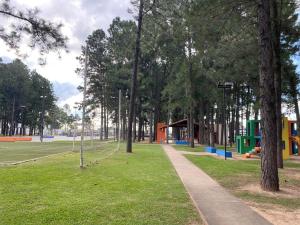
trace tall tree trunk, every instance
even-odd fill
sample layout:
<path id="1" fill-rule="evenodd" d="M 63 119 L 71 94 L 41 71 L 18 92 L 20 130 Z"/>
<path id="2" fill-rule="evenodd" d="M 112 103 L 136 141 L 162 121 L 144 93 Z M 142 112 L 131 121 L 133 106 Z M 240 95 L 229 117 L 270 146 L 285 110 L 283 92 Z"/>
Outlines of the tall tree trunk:
<path id="1" fill-rule="evenodd" d="M 139 112 L 138 123 L 138 142 L 142 141 L 141 140 L 142 130 L 143 120 L 141 114 L 141 112 Z"/>
<path id="2" fill-rule="evenodd" d="M 271 11 L 272 19 L 273 41 L 274 63 L 274 73 L 275 77 L 274 82 L 276 94 L 276 112 L 277 134 L 277 164 L 278 168 L 283 168 L 282 143 L 282 121 L 281 104 L 282 102 L 281 97 L 282 93 L 281 86 L 281 46 L 280 42 L 281 26 L 281 14 L 279 17 L 278 12 L 278 7 L 277 0 L 271 0 Z M 282 7 L 281 5 L 280 8 Z"/>
<path id="3" fill-rule="evenodd" d="M 106 139 L 108 139 L 109 135 L 109 113 L 107 108 L 106 110 Z"/>
<path id="4" fill-rule="evenodd" d="M 103 115 L 103 104 L 101 104 L 101 108 L 100 119 L 100 140 L 103 140 L 103 118 L 104 120 Z"/>
<path id="5" fill-rule="evenodd" d="M 150 119 L 149 128 L 149 143 L 152 143 L 153 141 L 153 113 L 151 110 L 150 115 L 149 121 Z M 143 130 L 144 132 L 144 129 Z"/>
<path id="6" fill-rule="evenodd" d="M 136 142 L 136 123 L 137 119 L 136 114 L 137 109 L 136 108 L 138 107 L 134 107 L 134 111 L 133 122 L 133 142 Z"/>
<path id="7" fill-rule="evenodd" d="M 103 108 L 104 112 L 103 117 L 104 115 L 103 122 L 103 132 L 104 130 L 103 134 L 105 140 L 106 138 L 106 126 L 107 122 L 106 111 L 106 107 L 105 104 Z"/>
<path id="8" fill-rule="evenodd" d="M 145 141 L 145 133 L 146 121 L 144 121 L 142 127 L 142 141 Z"/>
<path id="9" fill-rule="evenodd" d="M 123 140 L 126 140 L 126 118 L 127 120 L 126 116 L 127 118 L 126 111 L 127 110 L 123 109 L 123 115 L 122 119 L 123 117 L 122 128 L 122 136 Z"/>
<path id="10" fill-rule="evenodd" d="M 209 145 L 213 147 L 215 146 L 215 141 L 214 126 L 214 109 L 212 106 L 211 111 L 209 114 L 209 119 L 210 117 L 209 122 Z"/>
<path id="11" fill-rule="evenodd" d="M 204 113 L 204 108 L 202 102 L 201 103 L 199 110 L 199 120 L 198 118 L 199 124 L 199 129 L 198 133 L 199 139 L 199 144 L 203 144 L 205 143 L 204 140 L 204 134 L 205 136 L 204 132 L 205 128 Z"/>
<path id="12" fill-rule="evenodd" d="M 238 88 L 236 91 L 236 105 L 235 120 L 235 137 L 240 135 L 240 93 Z"/>
<path id="13" fill-rule="evenodd" d="M 14 133 L 14 131 L 15 125 L 14 127 L 15 121 L 15 97 L 14 95 L 12 106 L 11 122 L 10 125 L 10 135 L 11 137 Z"/>
<path id="14" fill-rule="evenodd" d="M 139 11 L 138 21 L 138 25 L 136 37 L 135 55 L 134 62 L 133 71 L 131 79 L 131 83 L 130 102 L 129 113 L 128 122 L 127 143 L 127 149 L 126 149 L 128 153 L 132 153 L 132 129 L 134 109 L 137 81 L 138 65 L 139 61 L 140 49 L 140 45 L 142 28 L 143 16 L 144 0 L 140 0 Z"/>
<path id="15" fill-rule="evenodd" d="M 234 124 L 235 126 L 235 107 L 232 107 L 231 112 L 231 120 L 230 133 L 231 143 L 235 143 L 234 126 L 235 128 Z"/>
<path id="16" fill-rule="evenodd" d="M 187 84 L 187 90 L 189 102 L 189 121 L 188 119 L 189 125 L 189 133 L 190 143 L 190 147 L 193 148 L 195 147 L 194 140 L 194 101 L 193 81 L 193 71 L 192 52 L 192 36 L 190 32 L 190 28 L 188 27 L 189 32 L 188 33 L 188 47 L 187 45 L 188 51 L 188 64 L 187 79 L 186 79 L 188 83 Z"/>
<path id="17" fill-rule="evenodd" d="M 193 148 L 195 147 L 194 138 L 194 118 L 193 111 L 194 110 L 190 109 L 190 139 L 191 141 L 190 145 L 192 149 Z"/>
<path id="18" fill-rule="evenodd" d="M 261 171 L 261 186 L 263 190 L 270 191 L 279 191 L 279 181 L 277 163 L 277 136 L 276 115 L 275 106 L 276 102 L 275 95 L 274 79 L 273 60 L 272 38 L 271 33 L 270 3 L 270 0 L 259 0 L 258 11 L 258 18 L 260 53 L 261 60 L 260 65 L 260 102 L 261 114 L 262 136 L 262 148 Z"/>

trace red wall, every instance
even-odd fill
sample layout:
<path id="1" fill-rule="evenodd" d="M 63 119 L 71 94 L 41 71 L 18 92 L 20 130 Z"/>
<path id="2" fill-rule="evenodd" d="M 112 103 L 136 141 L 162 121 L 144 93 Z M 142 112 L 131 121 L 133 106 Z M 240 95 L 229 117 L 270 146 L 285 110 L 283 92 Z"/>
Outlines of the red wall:
<path id="1" fill-rule="evenodd" d="M 157 128 L 156 137 L 157 143 L 162 143 L 160 142 L 164 143 L 166 139 L 166 130 L 165 125 L 167 124 L 163 123 L 157 123 Z"/>

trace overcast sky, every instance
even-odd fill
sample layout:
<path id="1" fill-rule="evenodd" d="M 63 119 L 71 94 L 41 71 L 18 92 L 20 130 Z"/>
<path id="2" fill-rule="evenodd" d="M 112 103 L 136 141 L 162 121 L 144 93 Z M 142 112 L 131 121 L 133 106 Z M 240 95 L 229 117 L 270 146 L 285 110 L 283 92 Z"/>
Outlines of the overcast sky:
<path id="1" fill-rule="evenodd" d="M 23 60 L 31 69 L 35 69 L 42 75 L 54 83 L 56 94 L 60 97 L 59 102 L 60 106 L 66 103 L 72 104 L 76 101 L 80 101 L 82 97 L 75 88 L 82 83 L 82 79 L 76 75 L 74 71 L 78 65 L 76 58 L 80 53 L 80 48 L 86 39 L 86 38 L 93 30 L 101 28 L 107 31 L 107 29 L 114 18 L 118 16 L 124 19 L 132 19 L 132 15 L 128 14 L 128 8 L 131 8 L 130 0 L 11 0 L 11 4 L 20 8 L 33 8 L 37 7 L 41 11 L 39 16 L 55 22 L 60 22 L 64 24 L 63 33 L 68 36 L 69 40 L 68 44 L 70 53 L 63 53 L 61 59 L 59 59 L 57 54 L 51 53 L 47 56 L 47 64 L 44 66 L 38 66 L 38 51 L 33 51 L 29 49 L 24 45 L 21 50 L 29 55 L 29 57 Z M 4 58 L 4 60 L 9 60 L 18 57 L 1 42 L 0 41 L 1 54 L 0 57 Z"/>

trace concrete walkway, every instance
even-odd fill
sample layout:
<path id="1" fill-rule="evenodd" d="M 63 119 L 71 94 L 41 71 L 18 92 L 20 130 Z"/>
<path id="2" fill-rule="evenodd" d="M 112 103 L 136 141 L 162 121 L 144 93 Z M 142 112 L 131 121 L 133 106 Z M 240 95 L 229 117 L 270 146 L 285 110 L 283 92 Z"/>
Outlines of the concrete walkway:
<path id="1" fill-rule="evenodd" d="M 169 145 L 162 145 L 165 151 L 173 165 L 178 175 L 181 179 L 190 196 L 200 213 L 202 217 L 208 225 L 270 225 L 272 224 L 255 212 L 248 206 L 240 200 L 229 193 L 222 187 L 205 173 L 200 169 L 188 160 L 179 152 Z"/>

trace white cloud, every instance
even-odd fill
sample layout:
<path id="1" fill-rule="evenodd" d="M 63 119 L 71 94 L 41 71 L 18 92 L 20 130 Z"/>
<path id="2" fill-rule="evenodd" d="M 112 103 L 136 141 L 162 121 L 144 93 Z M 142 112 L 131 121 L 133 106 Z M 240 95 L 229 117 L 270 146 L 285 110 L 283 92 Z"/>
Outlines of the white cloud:
<path id="1" fill-rule="evenodd" d="M 82 85 L 82 80 L 75 72 L 75 70 L 78 65 L 76 58 L 80 53 L 81 45 L 83 45 L 86 38 L 93 30 L 101 28 L 107 30 L 113 19 L 118 16 L 124 19 L 133 18 L 127 11 L 130 6 L 130 0 L 96 0 L 25 0 L 11 0 L 11 4 L 21 9 L 38 7 L 40 10 L 40 16 L 56 23 L 64 23 L 63 33 L 69 37 L 69 42 L 68 44 L 70 53 L 62 53 L 62 57 L 60 60 L 57 54 L 51 52 L 47 57 L 47 64 L 43 66 L 38 65 L 39 54 L 38 50 L 32 50 L 27 47 L 25 43 L 21 45 L 21 52 L 28 54 L 27 58 L 23 60 L 31 69 L 35 69 L 42 75 L 53 82 L 66 83 L 70 83 L 75 86 Z M 14 51 L 8 49 L 3 42 L 0 42 L 0 48 L 2 49 L 0 57 L 7 57 L 12 59 L 17 57 Z M 62 101 L 63 103 L 77 101 L 79 96 L 75 97 Z"/>
<path id="2" fill-rule="evenodd" d="M 75 106 L 75 103 L 81 103 L 83 99 L 82 94 L 79 93 L 79 94 L 73 96 L 63 101 L 58 102 L 58 106 L 61 107 L 62 107 L 66 104 L 70 105 L 73 109 L 73 106 Z"/>

